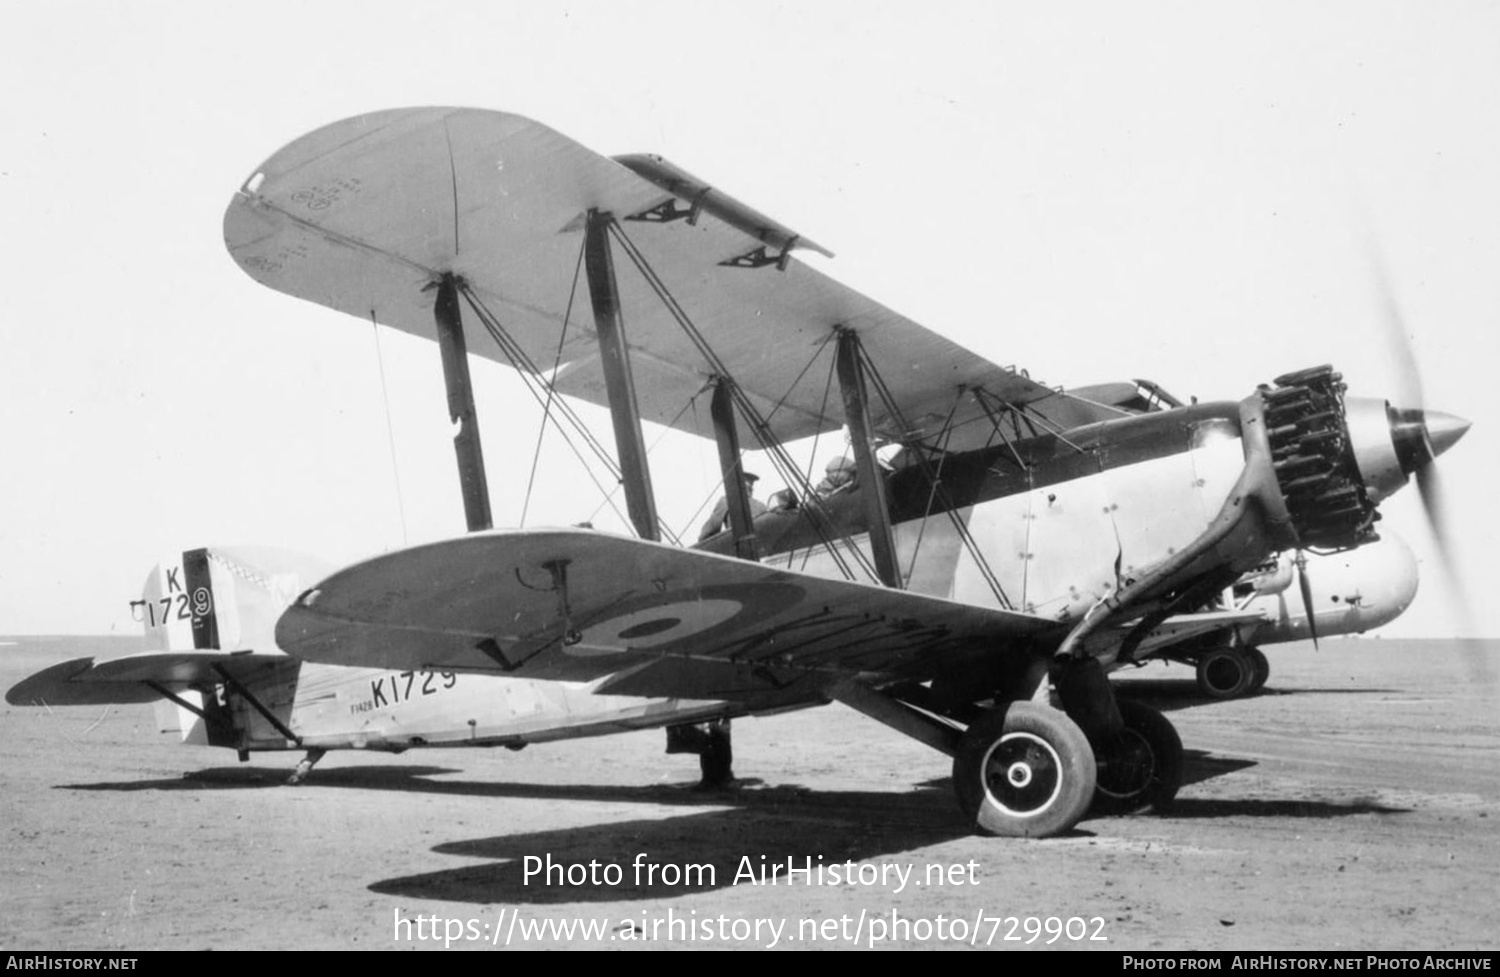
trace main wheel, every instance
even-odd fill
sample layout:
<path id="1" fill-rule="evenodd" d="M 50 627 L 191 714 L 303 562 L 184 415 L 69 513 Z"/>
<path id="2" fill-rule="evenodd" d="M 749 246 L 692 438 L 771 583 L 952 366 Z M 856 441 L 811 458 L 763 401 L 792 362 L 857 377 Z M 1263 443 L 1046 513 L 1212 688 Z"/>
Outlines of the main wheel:
<path id="1" fill-rule="evenodd" d="M 1197 664 L 1197 682 L 1201 692 L 1212 699 L 1225 700 L 1239 697 L 1246 692 L 1254 676 L 1254 668 L 1249 657 L 1239 648 L 1222 647 L 1210 650 L 1200 657 Z"/>
<path id="2" fill-rule="evenodd" d="M 1265 686 L 1270 674 L 1270 664 L 1264 653 L 1259 648 L 1251 647 L 1245 650 L 1251 661 L 1253 670 L 1252 679 L 1245 691 L 1246 695 L 1257 693 Z"/>
<path id="3" fill-rule="evenodd" d="M 1080 728 L 1061 711 L 1028 702 L 1009 702 L 989 711 L 963 733 L 952 767 L 957 798 L 966 815 L 984 832 L 1005 836 L 1046 837 L 1068 831 L 1083 817 L 1094 795 L 1096 774 L 1093 752 Z"/>
<path id="4" fill-rule="evenodd" d="M 1184 763 L 1183 747 L 1179 735 L 1168 719 L 1156 710 L 1134 701 L 1120 700 L 1118 704 L 1124 723 L 1122 732 L 1107 742 L 1095 746 L 1097 777 L 1093 811 L 1102 814 L 1121 814 L 1145 811 L 1161 812 L 1171 803 L 1181 785 Z"/>

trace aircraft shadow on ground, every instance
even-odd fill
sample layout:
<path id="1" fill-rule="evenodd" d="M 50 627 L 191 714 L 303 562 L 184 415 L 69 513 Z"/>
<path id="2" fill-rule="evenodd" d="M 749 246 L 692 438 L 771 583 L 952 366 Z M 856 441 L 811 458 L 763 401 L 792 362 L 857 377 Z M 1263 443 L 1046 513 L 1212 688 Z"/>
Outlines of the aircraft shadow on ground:
<path id="1" fill-rule="evenodd" d="M 206 768 L 177 777 L 109 782 L 60 784 L 53 789 L 93 791 L 212 791 L 221 790 L 349 788 L 460 796 L 571 801 L 636 802 L 656 805 L 766 807 L 791 805 L 804 808 L 845 806 L 845 799 L 897 808 L 906 803 L 920 803 L 925 811 L 934 801 L 952 807 L 950 777 L 935 778 L 912 785 L 923 790 L 907 796 L 878 793 L 823 791 L 792 784 L 766 785 L 758 778 L 740 779 L 735 790 L 699 791 L 689 783 L 642 785 L 542 784 L 464 779 L 430 779 L 464 773 L 462 769 L 431 765 L 373 765 L 316 769 L 301 788 L 285 784 L 292 769 L 250 766 Z M 1189 749 L 1183 785 L 1197 783 L 1254 765 L 1254 761 L 1215 756 Z"/>
<path id="2" fill-rule="evenodd" d="M 128 792 L 152 790 L 167 791 L 203 791 L 261 789 L 286 786 L 293 767 L 271 768 L 252 766 L 236 766 L 191 771 L 181 776 L 148 780 L 56 785 L 55 789 Z M 318 771 L 310 781 L 312 785 L 368 787 L 372 788 L 421 790 L 424 786 L 435 783 L 417 778 L 460 773 L 459 769 L 433 766 L 393 766 L 364 768 L 354 767 Z M 477 788 L 491 785 L 472 784 Z"/>
<path id="3" fill-rule="evenodd" d="M 54 785 L 59 790 L 132 792 L 143 791 L 193 791 L 346 788 L 503 799 L 644 803 L 667 806 L 816 809 L 820 807 L 836 809 L 854 804 L 872 804 L 883 809 L 899 810 L 914 803 L 927 813 L 935 805 L 952 807 L 950 778 L 943 777 L 912 784 L 917 790 L 911 794 L 822 791 L 793 784 L 767 786 L 758 778 L 741 779 L 734 790 L 700 791 L 688 783 L 632 786 L 579 784 L 537 784 L 503 781 L 431 779 L 463 773 L 461 769 L 430 765 L 342 766 L 314 771 L 302 787 L 290 787 L 286 782 L 291 769 L 250 766 L 207 768 L 171 778 Z M 1255 765 L 1255 761 L 1186 750 L 1183 786 L 1199 783 Z"/>
<path id="4" fill-rule="evenodd" d="M 497 782 L 430 779 L 463 771 L 432 765 L 334 767 L 313 773 L 304 791 L 332 787 L 522 800 L 637 803 L 698 809 L 675 815 L 442 843 L 431 849 L 438 854 L 493 862 L 373 882 L 369 890 L 401 897 L 483 903 L 541 904 L 669 898 L 733 886 L 738 872 L 748 867 L 759 880 L 762 866 L 820 864 L 905 861 L 891 856 L 969 835 L 972 829 L 953 803 L 949 779 L 936 778 L 907 793 L 814 790 L 795 785 L 768 786 L 750 779 L 734 790 L 699 792 L 686 785 L 636 786 Z M 1181 798 L 1167 818 L 1275 817 L 1325 818 L 1403 811 L 1368 801 L 1338 804 L 1296 801 Z M 61 785 L 56 789 L 99 791 L 210 791 L 283 787 L 288 771 L 279 767 L 208 768 L 179 778 Z M 526 856 L 548 857 L 557 865 L 618 865 L 620 876 L 581 884 L 547 884 L 545 874 L 526 880 Z M 1189 750 L 1185 757 L 1185 787 L 1254 766 L 1256 761 Z M 1102 822 L 1086 822 L 1071 835 L 1089 837 Z M 643 856 L 639 875 L 634 867 L 638 856 Z"/>
<path id="5" fill-rule="evenodd" d="M 784 870 L 790 860 L 798 868 L 861 863 L 912 863 L 909 851 L 972 834 L 950 798 L 923 793 L 901 796 L 848 792 L 797 797 L 677 815 L 443 843 L 434 847 L 435 853 L 492 862 L 379 881 L 368 887 L 374 892 L 406 898 L 482 903 L 544 904 L 669 899 L 773 878 L 771 866 Z M 554 866 L 549 880 L 546 858 Z"/>
<path id="6" fill-rule="evenodd" d="M 1160 711 L 1167 712 L 1194 707 L 1219 704 L 1222 700 L 1217 700 L 1203 694 L 1194 679 L 1133 679 L 1126 682 L 1115 683 L 1114 688 L 1120 697 L 1148 704 Z M 1249 696 L 1227 701 L 1247 701 L 1313 694 L 1326 695 L 1366 695 L 1397 694 L 1399 689 L 1362 688 L 1304 688 L 1290 689 L 1266 688 Z"/>
<path id="7" fill-rule="evenodd" d="M 1208 818 L 1253 817 L 1272 817 L 1306 819 L 1327 819 L 1369 814 L 1404 814 L 1412 812 L 1410 808 L 1393 807 L 1378 803 L 1372 798 L 1340 803 L 1317 801 L 1219 798 L 1215 799 L 1193 798 L 1179 798 L 1173 804 L 1167 816 L 1172 819 L 1190 820 Z"/>
<path id="8" fill-rule="evenodd" d="M 931 782 L 944 792 L 930 797 L 924 790 L 905 795 L 887 793 L 822 791 L 793 784 L 766 785 L 759 778 L 741 778 L 733 789 L 700 791 L 691 783 L 630 786 L 614 784 L 550 784 L 429 778 L 464 773 L 461 769 L 423 765 L 361 766 L 315 770 L 304 784 L 296 787 L 285 784 L 291 768 L 239 767 L 209 768 L 173 778 L 111 782 L 60 784 L 53 789 L 93 791 L 196 791 L 278 789 L 313 791 L 322 788 L 345 788 L 501 799 L 640 803 L 666 806 L 772 808 L 787 806 L 837 808 L 861 804 L 899 811 L 912 803 L 927 811 L 934 803 L 952 806 L 947 777 Z"/>
<path id="9" fill-rule="evenodd" d="M 672 816 L 449 842 L 434 846 L 434 853 L 492 862 L 378 881 L 369 890 L 402 898 L 517 905 L 668 899 L 760 880 L 762 866 L 794 864 L 799 867 L 853 863 L 913 863 L 920 874 L 926 865 L 903 854 L 973 833 L 952 802 L 948 779 L 934 779 L 918 786 L 934 788 L 901 795 L 778 788 L 704 795 L 675 790 L 690 802 L 734 805 Z M 1339 804 L 1299 801 L 1182 799 L 1166 814 L 1166 819 L 1250 817 L 1329 818 L 1371 813 L 1403 813 L 1370 801 Z M 1187 752 L 1185 784 L 1196 783 L 1255 765 L 1254 761 Z M 522 788 L 511 796 L 593 797 L 596 788 Z M 1095 835 L 1109 821 L 1091 820 L 1070 834 L 1075 838 Z M 602 792 L 615 800 L 633 792 L 612 789 Z M 584 884 L 569 884 L 569 865 L 575 865 L 573 878 Z M 546 875 L 549 856 L 554 867 L 550 883 Z M 612 866 L 618 866 L 619 876 L 605 876 Z M 534 860 L 528 884 L 527 856 Z"/>

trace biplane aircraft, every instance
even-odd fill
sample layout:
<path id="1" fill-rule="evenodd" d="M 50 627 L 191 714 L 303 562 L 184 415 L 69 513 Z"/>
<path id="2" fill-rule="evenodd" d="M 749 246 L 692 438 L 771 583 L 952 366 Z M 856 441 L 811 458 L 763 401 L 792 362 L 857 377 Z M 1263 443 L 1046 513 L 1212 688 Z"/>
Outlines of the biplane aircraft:
<path id="1" fill-rule="evenodd" d="M 1278 554 L 1343 553 L 1376 542 L 1377 505 L 1460 438 L 1468 422 L 1414 405 L 1346 397 L 1343 377 L 1328 366 L 1290 372 L 1234 401 L 1136 409 L 1054 389 L 986 360 L 819 273 L 795 256 L 822 247 L 657 156 L 602 157 L 533 120 L 487 110 L 427 108 L 380 112 L 335 123 L 295 140 L 261 165 L 230 202 L 223 226 L 231 256 L 254 280 L 291 295 L 436 341 L 445 376 L 468 535 L 387 553 L 335 571 L 249 584 L 252 562 L 212 549 L 185 553 L 180 607 L 165 563 L 143 608 L 186 614 L 130 678 L 143 695 L 173 697 L 240 741 L 320 748 L 305 722 L 368 705 L 367 745 L 390 749 L 517 737 L 480 718 L 478 699 L 435 714 L 446 722 L 381 718 L 382 705 L 463 696 L 547 696 L 556 735 L 759 714 L 838 700 L 951 756 L 956 797 L 976 827 L 1003 835 L 1050 836 L 1069 829 L 1090 809 L 1146 809 L 1170 802 L 1181 781 L 1182 743 L 1161 713 L 1115 698 L 1105 673 L 1211 636 L 1218 643 L 1265 614 L 1236 602 L 1236 593 L 1275 597 L 1290 584 Z M 623 487 L 633 537 L 582 529 L 494 530 L 467 359 L 474 354 L 514 366 L 551 421 L 609 466 Z M 642 424 L 664 425 L 714 440 L 724 476 L 728 528 L 690 547 L 663 540 Z M 787 444 L 847 428 L 855 478 L 830 491 L 797 465 Z M 762 452 L 789 489 L 772 508 L 756 513 L 745 490 L 742 442 Z M 272 628 L 231 623 L 256 590 L 291 598 Z M 570 398 L 609 408 L 614 452 L 581 428 Z M 303 678 L 266 697 L 236 677 L 236 662 Z M 66 684 L 59 665 L 10 694 Z M 357 695 L 313 688 L 314 675 L 343 676 Z M 1308 571 L 1297 573 L 1305 619 L 1317 622 Z"/>
<path id="2" fill-rule="evenodd" d="M 733 778 L 727 730 L 717 724 L 700 730 L 698 724 L 740 715 L 729 702 L 647 698 L 594 693 L 592 684 L 412 670 L 403 672 L 302 662 L 279 649 L 273 636 L 277 618 L 307 586 L 329 575 L 335 568 L 312 557 L 269 548 L 216 546 L 187 551 L 150 569 L 141 596 L 129 603 L 145 634 L 142 653 L 99 660 L 86 656 L 55 663 L 10 688 L 5 699 L 11 704 L 52 706 L 155 703 L 160 731 L 179 734 L 183 743 L 234 748 L 244 761 L 254 752 L 307 751 L 287 781 L 298 784 L 328 750 L 353 749 L 401 752 L 412 748 L 474 746 L 520 749 L 532 743 L 661 727 L 695 731 L 675 736 L 669 743 L 699 755 L 705 786 Z M 1287 593 L 1293 564 L 1285 553 L 1239 581 L 1228 598 L 1239 613 L 1206 630 L 1190 614 L 1176 618 L 1190 637 L 1178 639 L 1164 626 L 1154 637 L 1162 642 L 1153 658 L 1196 664 L 1200 687 L 1213 699 L 1249 694 L 1263 686 L 1270 668 L 1258 646 L 1307 638 L 1313 629 Z M 1398 616 L 1416 592 L 1416 563 L 1407 545 L 1388 534 L 1381 541 L 1344 553 L 1310 556 L 1321 630 L 1326 635 L 1368 630 Z"/>

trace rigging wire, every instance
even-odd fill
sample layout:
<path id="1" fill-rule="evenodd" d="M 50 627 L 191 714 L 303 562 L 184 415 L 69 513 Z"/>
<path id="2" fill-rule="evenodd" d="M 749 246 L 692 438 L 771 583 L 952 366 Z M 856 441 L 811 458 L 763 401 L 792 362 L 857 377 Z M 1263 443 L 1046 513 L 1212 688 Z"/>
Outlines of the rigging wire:
<path id="1" fill-rule="evenodd" d="M 375 311 L 371 309 L 372 334 L 376 353 L 385 414 L 389 449 L 393 473 L 393 479 L 404 546 L 409 545 L 408 527 L 396 448 L 388 388 Z"/>
<path id="2" fill-rule="evenodd" d="M 705 386 L 687 402 L 658 434 L 646 449 L 648 454 L 654 450 L 687 411 L 691 407 L 696 415 L 696 400 L 708 386 Z M 682 545 L 682 534 L 675 533 L 659 516 L 658 520 L 659 526 L 666 538 L 676 545 Z M 612 498 L 619 490 L 622 483 L 617 483 L 608 495 Z M 603 508 L 603 503 L 593 511 L 596 516 Z"/>
<path id="3" fill-rule="evenodd" d="M 550 382 L 543 379 L 536 365 L 481 301 L 466 282 L 461 282 L 458 288 L 487 331 L 520 376 L 528 391 L 539 404 L 546 404 L 545 398 L 536 385 L 551 386 Z M 618 483 L 620 476 L 618 467 L 564 398 L 556 402 L 557 409 L 574 429 L 575 433 L 585 442 Z M 569 448 L 581 462 L 590 479 L 607 499 L 609 494 L 585 459 L 582 453 L 555 414 L 548 413 L 553 425 Z M 627 526 L 630 522 L 611 501 L 611 508 Z"/>
<path id="4" fill-rule="evenodd" d="M 613 490 L 605 490 L 559 422 L 545 409 L 548 405 L 555 406 L 613 477 L 617 488 L 623 478 L 620 468 L 588 426 L 565 399 L 557 395 L 553 381 L 546 378 L 518 341 L 506 330 L 497 316 L 485 306 L 466 281 L 458 287 L 484 326 L 520 375 L 534 398 L 544 406 L 544 417 L 551 417 L 553 424 L 585 469 L 616 515 L 628 526 L 632 524 L 613 502 Z M 658 528 L 666 539 L 677 546 L 682 542 L 658 516 Z"/>
<path id="5" fill-rule="evenodd" d="M 766 417 L 767 423 L 783 407 L 804 376 L 816 361 L 823 351 L 837 335 L 837 331 L 830 331 L 817 343 L 812 356 L 788 386 L 782 397 L 778 399 Z M 824 405 L 826 409 L 826 390 Z M 820 427 L 817 433 L 821 433 Z"/>
<path id="6" fill-rule="evenodd" d="M 941 506 L 990 589 L 1002 608 L 1014 609 L 999 580 L 965 522 L 956 510 L 954 501 L 942 485 L 939 473 L 934 473 L 929 460 L 918 450 L 915 454 L 924 475 L 928 479 Z M 870 377 L 880 398 L 902 432 L 911 430 L 883 377 L 862 343 L 857 346 L 866 375 Z M 953 415 L 951 410 L 945 426 L 950 425 Z M 924 520 L 931 515 L 930 509 L 924 516 Z"/>
<path id="7" fill-rule="evenodd" d="M 769 456 L 781 477 L 806 492 L 806 500 L 813 505 L 807 510 L 815 516 L 809 521 L 827 547 L 829 553 L 847 579 L 856 579 L 821 523 L 836 528 L 830 513 L 772 431 L 767 420 L 762 418 L 748 397 L 732 379 L 731 374 L 642 253 L 615 220 L 607 226 L 644 278 L 708 363 L 711 371 L 728 383 L 733 403 Z M 879 575 L 848 534 L 839 531 L 857 560 L 873 581 L 879 582 Z"/>
<path id="8" fill-rule="evenodd" d="M 483 324 L 539 403 L 544 404 L 546 399 L 539 388 L 550 388 L 551 382 L 543 377 L 543 372 L 482 301 L 467 282 L 460 282 L 459 290 Z M 565 399 L 556 399 L 556 408 L 614 477 L 619 478 L 619 468 L 604 447 Z"/>
<path id="9" fill-rule="evenodd" d="M 837 364 L 837 356 L 831 356 L 819 411 L 820 415 L 826 416 Z M 823 432 L 820 427 L 814 434 L 806 468 L 802 475 L 804 482 L 810 484 L 817 456 L 818 447 Z M 815 360 L 837 335 L 836 331 L 830 331 L 817 348 L 813 357 L 798 376 L 799 381 Z M 814 549 L 809 546 L 804 554 L 801 569 L 805 569 Z M 796 558 L 794 553 L 789 556 L 789 563 Z M 782 399 L 790 395 L 790 388 Z"/>
<path id="10" fill-rule="evenodd" d="M 555 389 L 550 382 L 547 386 L 547 400 L 544 405 L 531 465 L 520 521 L 520 527 L 525 528 L 529 504 L 535 481 L 543 441 L 555 393 Z M 555 377 L 559 366 L 570 323 L 571 313 L 576 296 L 579 277 L 582 268 L 585 248 L 581 241 L 575 266 L 575 270 L 556 351 L 551 376 Z"/>
<path id="11" fill-rule="evenodd" d="M 825 387 L 820 406 L 820 414 L 826 414 L 836 370 L 837 362 L 837 357 L 831 357 L 825 383 Z M 809 454 L 805 477 L 810 482 L 817 455 L 818 446 L 823 431 L 819 429 L 814 435 L 813 442 Z M 819 353 L 827 346 L 836 333 L 832 331 L 819 348 Z"/>
<path id="12" fill-rule="evenodd" d="M 831 514 L 770 429 L 768 422 L 760 416 L 754 405 L 734 381 L 731 374 L 662 280 L 617 222 L 611 222 L 610 229 L 642 275 L 717 375 L 726 381 L 733 401 L 739 413 L 750 425 L 757 439 L 768 453 L 773 465 L 788 484 L 796 484 L 805 494 L 805 500 L 812 503 L 810 522 L 845 577 L 851 580 L 855 578 L 829 536 L 826 527 L 836 527 Z M 840 532 L 859 562 L 873 581 L 879 582 L 878 573 L 848 535 Z"/>
<path id="13" fill-rule="evenodd" d="M 983 394 L 993 397 L 1012 419 L 1012 427 L 1018 439 L 1023 437 L 1019 426 L 1020 420 L 1025 420 L 1033 437 L 1043 433 L 1052 435 L 1079 453 L 1084 453 L 1085 449 L 1065 436 L 1064 428 L 1052 421 L 1039 411 L 1027 409 L 1029 405 L 1017 406 L 999 396 L 979 388 L 975 388 L 976 395 Z"/>
<path id="14" fill-rule="evenodd" d="M 1030 467 L 1021 457 L 1010 437 L 1006 435 L 1003 426 L 1004 418 L 997 416 L 985 398 L 987 393 L 981 388 L 975 388 L 973 392 L 976 400 L 991 422 L 994 433 L 998 433 L 1007 448 L 1010 452 L 1020 470 L 1030 472 Z M 1007 408 L 1011 406 L 1002 402 Z"/>
<path id="15" fill-rule="evenodd" d="M 941 484 L 943 469 L 948 457 L 947 448 L 950 443 L 953 429 L 952 421 L 962 397 L 962 392 L 954 402 L 944 423 L 942 440 L 938 446 L 939 460 L 929 486 L 928 500 L 924 508 L 924 513 L 906 573 L 906 579 L 910 579 L 915 569 L 917 559 L 924 540 L 934 502 Z"/>

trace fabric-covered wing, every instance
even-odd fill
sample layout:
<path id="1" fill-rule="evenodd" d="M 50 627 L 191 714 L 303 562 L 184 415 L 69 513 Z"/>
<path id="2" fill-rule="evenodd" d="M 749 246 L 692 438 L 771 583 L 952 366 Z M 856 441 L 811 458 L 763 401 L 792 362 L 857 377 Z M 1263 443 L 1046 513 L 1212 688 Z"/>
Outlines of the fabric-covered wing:
<path id="1" fill-rule="evenodd" d="M 283 615 L 276 630 L 278 646 L 297 657 L 334 664 L 414 669 L 479 671 L 528 678 L 586 681 L 612 676 L 597 692 L 740 700 L 795 690 L 810 696 L 849 676 L 876 683 L 931 678 L 971 657 L 1057 645 L 1065 628 L 1057 622 L 905 592 L 788 572 L 737 559 L 586 530 L 484 532 L 381 556 L 341 570 L 298 599 Z"/>
<path id="2" fill-rule="evenodd" d="M 584 215 L 592 209 L 613 214 L 782 442 L 841 426 L 842 412 L 824 410 L 826 368 L 806 369 L 826 348 L 836 326 L 855 329 L 908 424 L 908 430 L 876 402 L 876 427 L 887 439 L 935 435 L 958 401 L 955 423 L 975 441 L 987 438 L 986 410 L 968 391 L 983 389 L 996 400 L 1027 408 L 1063 428 L 1121 413 L 1058 393 L 975 355 L 795 260 L 775 261 L 797 247 L 820 248 L 656 156 L 606 158 L 527 118 L 491 111 L 445 107 L 383 111 L 335 123 L 294 141 L 265 162 L 236 195 L 225 216 L 225 240 L 235 260 L 253 278 L 280 291 L 433 339 L 433 295 L 423 289 L 445 272 L 459 274 L 542 371 L 550 370 L 562 339 L 558 389 L 595 403 L 607 403 L 586 289 L 578 277 Z M 615 263 L 643 418 L 710 436 L 709 412 L 683 409 L 704 390 L 712 368 L 617 246 Z M 464 311 L 469 352 L 508 363 L 471 309 Z"/>

